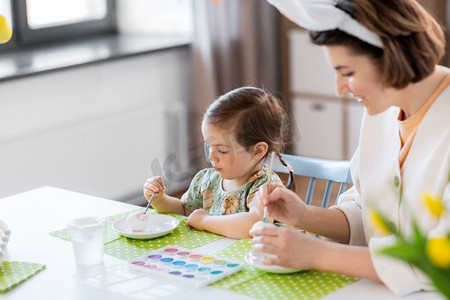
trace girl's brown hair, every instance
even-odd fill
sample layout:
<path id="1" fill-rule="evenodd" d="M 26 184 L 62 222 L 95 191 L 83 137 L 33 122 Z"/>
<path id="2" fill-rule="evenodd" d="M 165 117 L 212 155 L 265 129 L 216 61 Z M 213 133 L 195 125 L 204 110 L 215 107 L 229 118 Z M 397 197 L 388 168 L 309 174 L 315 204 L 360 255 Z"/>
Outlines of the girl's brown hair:
<path id="1" fill-rule="evenodd" d="M 287 116 L 281 105 L 279 100 L 264 90 L 255 87 L 245 86 L 231 91 L 221 96 L 209 106 L 203 118 L 203 122 L 215 126 L 219 129 L 232 129 L 237 142 L 248 150 L 259 142 L 265 142 L 268 146 L 268 150 L 264 158 L 265 160 L 271 152 L 275 153 L 283 165 L 287 167 L 287 163 L 284 160 L 281 155 L 284 144 L 285 133 L 287 132 Z M 295 182 L 293 173 L 289 169 L 289 179 L 287 186 L 290 190 L 295 190 Z"/>
<path id="2" fill-rule="evenodd" d="M 371 58 L 378 67 L 386 86 L 401 89 L 412 83 L 418 82 L 430 75 L 434 70 L 435 66 L 445 53 L 445 36 L 443 30 L 436 20 L 419 4 L 413 0 L 391 0 L 387 1 L 371 0 L 338 0 L 336 6 L 346 12 L 363 25 L 380 37 L 383 43 L 383 49 L 368 44 L 348 34 L 337 29 L 328 31 L 311 31 L 310 35 L 312 42 L 318 45 L 340 45 L 347 46 L 356 55 L 364 54 Z"/>

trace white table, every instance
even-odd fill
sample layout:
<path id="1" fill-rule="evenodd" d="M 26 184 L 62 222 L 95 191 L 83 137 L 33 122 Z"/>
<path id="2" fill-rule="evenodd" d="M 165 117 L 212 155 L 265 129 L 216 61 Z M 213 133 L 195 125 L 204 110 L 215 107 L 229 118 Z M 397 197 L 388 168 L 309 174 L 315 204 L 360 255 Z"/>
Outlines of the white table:
<path id="1" fill-rule="evenodd" d="M 18 300 L 31 299 L 63 299 L 67 300 L 76 299 L 84 300 L 111 299 L 129 299 L 73 280 L 78 271 L 74 261 L 71 243 L 49 235 L 49 232 L 65 228 L 69 220 L 74 218 L 93 215 L 105 217 L 134 209 L 137 206 L 51 187 L 44 187 L 30 191 L 0 199 L 0 219 L 5 220 L 12 231 L 11 239 L 8 245 L 8 251 L 4 259 L 8 261 L 25 261 L 45 264 L 47 268 L 5 294 L 0 295 L 0 299 Z M 384 285 L 368 280 L 360 280 L 329 295 L 323 299 L 397 299 Z M 194 290 L 185 295 L 186 299 L 249 299 L 251 298 L 225 290 L 209 287 L 202 287 Z M 198 248 L 197 251 L 213 254 L 231 245 L 235 240 L 225 238 Z M 416 293 L 403 299 L 443 299 L 435 293 Z M 124 261 L 105 254 L 104 261 L 104 266 L 115 265 Z"/>

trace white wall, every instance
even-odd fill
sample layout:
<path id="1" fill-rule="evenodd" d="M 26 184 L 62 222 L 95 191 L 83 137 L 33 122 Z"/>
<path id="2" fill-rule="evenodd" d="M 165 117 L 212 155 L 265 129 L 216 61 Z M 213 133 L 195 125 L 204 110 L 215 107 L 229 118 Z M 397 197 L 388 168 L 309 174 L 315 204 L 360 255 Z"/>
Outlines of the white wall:
<path id="1" fill-rule="evenodd" d="M 122 201 L 141 197 L 142 185 L 146 178 L 152 175 L 150 164 L 164 161 L 168 154 L 187 148 L 183 143 L 187 143 L 186 133 L 167 133 L 169 115 L 176 121 L 186 121 L 186 117 L 181 115 L 190 101 L 189 83 L 190 65 L 188 48 L 179 48 L 54 72 L 0 83 L 0 198 L 44 185 L 48 185 Z M 186 123 L 178 128 L 187 128 Z"/>
<path id="2" fill-rule="evenodd" d="M 342 98 L 335 95 L 335 77 L 334 70 L 327 64 L 322 48 L 311 43 L 307 31 L 298 29 L 293 29 L 288 32 L 289 52 L 290 93 L 292 109 L 292 121 L 296 135 L 294 142 L 293 153 L 299 155 L 331 159 L 351 159 L 359 143 L 359 132 L 363 111 L 363 107 L 354 100 L 347 97 Z"/>

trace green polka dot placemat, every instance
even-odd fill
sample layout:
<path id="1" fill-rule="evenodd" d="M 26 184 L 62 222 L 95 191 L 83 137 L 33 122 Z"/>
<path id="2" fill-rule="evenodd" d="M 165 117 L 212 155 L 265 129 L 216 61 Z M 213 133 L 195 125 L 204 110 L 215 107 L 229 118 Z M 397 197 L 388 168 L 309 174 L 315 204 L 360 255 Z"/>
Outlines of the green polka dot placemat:
<path id="1" fill-rule="evenodd" d="M 318 299 L 349 284 L 359 279 L 347 276 L 333 273 L 312 270 L 308 271 L 304 271 L 288 274 L 280 274 L 266 273 L 246 264 L 243 270 L 211 285 L 215 287 L 229 289 L 237 293 L 261 299 Z M 218 253 L 218 255 L 243 261 L 244 256 L 252 247 L 251 239 L 241 240 L 224 250 Z"/>
<path id="2" fill-rule="evenodd" d="M 211 285 L 212 286 L 220 288 L 229 288 L 238 284 L 245 282 L 254 278 L 262 275 L 262 272 L 251 266 L 245 263 L 243 269 L 239 272 L 225 278 Z M 244 262 L 244 257 L 246 253 L 252 249 L 252 244 L 251 239 L 243 239 L 236 242 L 232 245 L 221 251 L 217 253 L 217 256 L 227 258 Z"/>
<path id="3" fill-rule="evenodd" d="M 134 213 L 139 211 L 143 211 L 143 209 L 142 208 L 138 208 L 131 211 L 129 211 L 115 215 L 106 217 L 105 220 L 106 221 L 104 239 L 105 243 L 115 240 L 121 237 L 121 235 L 112 229 L 112 225 L 116 220 L 127 217 L 129 214 Z M 56 237 L 69 241 L 71 240 L 69 229 L 65 228 L 63 229 L 51 232 L 49 234 Z M 153 210 L 148 209 L 148 213 L 157 213 Z"/>
<path id="4" fill-rule="evenodd" d="M 7 261 L 3 261 L 0 265 L 0 293 L 4 293 L 8 291 L 19 284 L 23 282 L 45 268 L 45 265 L 35 263 L 23 262 L 12 261 L 12 262 Z"/>
<path id="5" fill-rule="evenodd" d="M 204 231 L 200 231 L 189 227 L 186 224 L 187 217 L 175 214 L 166 214 L 178 219 L 180 223 L 178 227 L 172 232 L 167 235 L 158 238 L 147 240 L 137 240 L 124 237 L 112 229 L 112 225 L 115 221 L 126 217 L 130 214 L 140 211 L 144 211 L 145 208 L 139 208 L 134 210 L 111 216 L 106 217 L 105 235 L 105 239 L 104 253 L 126 260 L 131 260 L 148 252 L 168 245 L 176 245 L 183 248 L 192 249 L 223 238 L 223 236 Z M 70 241 L 70 231 L 66 228 L 51 232 L 50 235 L 69 241 Z M 154 209 L 149 209 L 147 213 L 157 213 Z"/>
<path id="6" fill-rule="evenodd" d="M 124 237 L 105 244 L 105 253 L 125 260 L 131 260 L 154 250 L 170 245 L 176 245 L 183 248 L 190 249 L 198 247 L 223 238 L 223 236 L 204 231 L 199 231 L 186 225 L 186 216 L 172 216 L 179 218 L 180 224 L 173 232 L 159 238 L 148 240 L 137 240 Z"/>
<path id="7" fill-rule="evenodd" d="M 236 285 L 229 288 L 234 292 L 261 299 L 318 299 L 343 287 L 351 283 L 355 282 L 358 278 L 332 273 L 311 270 L 288 274 L 271 274 L 267 273 L 247 282 Z"/>

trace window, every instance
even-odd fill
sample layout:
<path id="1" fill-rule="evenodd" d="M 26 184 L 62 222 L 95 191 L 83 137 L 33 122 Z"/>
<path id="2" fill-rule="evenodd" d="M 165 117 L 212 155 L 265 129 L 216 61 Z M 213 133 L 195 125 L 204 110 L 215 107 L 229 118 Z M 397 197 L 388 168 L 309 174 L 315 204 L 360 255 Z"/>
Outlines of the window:
<path id="1" fill-rule="evenodd" d="M 14 25 L 12 14 L 11 1 L 9 0 L 0 0 L 0 14 L 4 16 L 12 27 L 13 29 L 13 36 L 11 40 L 8 43 L 4 44 L 0 44 L 0 50 L 13 48 L 15 46 Z"/>
<path id="2" fill-rule="evenodd" d="M 107 6 L 105 1 L 101 0 L 92 1 L 90 0 L 65 1 L 59 0 L 26 0 L 27 8 L 27 22 L 31 30 L 37 29 L 81 22 L 93 20 L 100 20 L 106 17 Z"/>
<path id="3" fill-rule="evenodd" d="M 126 0 L 117 0 L 117 19 L 118 29 L 121 33 L 130 34 L 148 34 L 166 36 L 174 35 L 181 36 L 179 35 L 190 37 L 193 31 L 193 0 L 144 0 L 140 1 Z"/>
<path id="4" fill-rule="evenodd" d="M 115 19 L 114 4 L 113 0 L 0 0 L 0 13 L 4 15 L 10 20 L 12 25 L 14 34 L 13 39 L 13 46 L 27 45 L 87 36 L 102 33 L 115 32 Z M 11 48 L 11 44 L 0 45 L 0 49 Z"/>
<path id="5" fill-rule="evenodd" d="M 12 17 L 11 19 L 11 11 L 10 0 L 0 0 L 0 13 L 9 20 L 11 24 Z"/>

